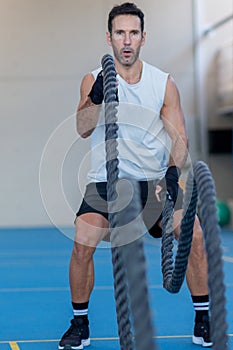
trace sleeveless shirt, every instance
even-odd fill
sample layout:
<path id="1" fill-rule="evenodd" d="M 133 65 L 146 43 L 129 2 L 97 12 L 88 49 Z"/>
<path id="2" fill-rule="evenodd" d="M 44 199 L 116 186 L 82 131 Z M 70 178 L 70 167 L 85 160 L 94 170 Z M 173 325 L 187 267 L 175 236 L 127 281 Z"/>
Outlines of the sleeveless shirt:
<path id="1" fill-rule="evenodd" d="M 169 74 L 143 61 L 141 78 L 139 82 L 135 84 L 129 84 L 119 75 L 117 76 L 118 82 L 118 93 L 119 105 L 117 108 L 118 128 L 119 178 L 131 178 L 139 181 L 158 180 L 164 177 L 167 167 L 171 145 L 171 141 L 164 127 L 161 117 L 160 112 L 163 105 L 166 88 L 167 79 Z M 101 107 L 97 125 L 91 135 L 91 168 L 88 174 L 88 182 L 106 182 L 105 133 L 104 102 Z M 101 68 L 92 72 L 95 79 Z"/>

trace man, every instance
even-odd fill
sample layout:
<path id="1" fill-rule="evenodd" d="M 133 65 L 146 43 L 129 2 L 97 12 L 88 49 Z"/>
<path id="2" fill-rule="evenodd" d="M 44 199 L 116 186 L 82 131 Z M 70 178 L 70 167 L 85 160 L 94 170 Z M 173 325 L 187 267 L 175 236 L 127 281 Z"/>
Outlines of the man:
<path id="1" fill-rule="evenodd" d="M 180 102 L 179 93 L 174 81 L 169 75 L 139 59 L 140 48 L 144 45 L 146 37 L 144 30 L 144 14 L 134 3 L 125 3 L 113 8 L 109 14 L 107 40 L 113 51 L 117 75 L 117 86 L 119 105 L 119 177 L 132 177 L 139 181 L 141 193 L 142 206 L 150 208 L 145 213 L 144 219 L 150 233 L 155 237 L 161 237 L 161 195 L 165 183 L 167 188 L 167 195 L 171 197 L 175 204 L 174 223 L 174 235 L 179 239 L 180 225 L 182 214 L 182 194 L 178 184 L 179 175 L 187 157 L 187 138 L 185 130 L 184 118 Z M 77 131 L 83 138 L 91 136 L 92 154 L 92 166 L 88 176 L 89 182 L 87 186 L 83 201 L 77 214 L 76 223 L 76 235 L 70 263 L 70 284 L 74 317 L 71 321 L 71 326 L 63 336 L 59 344 L 59 349 L 82 349 L 90 344 L 88 313 L 88 304 L 94 284 L 94 276 L 93 255 L 98 244 L 105 236 L 109 228 L 106 197 L 106 176 L 104 142 L 103 103 L 103 74 L 100 68 L 93 72 L 85 75 L 82 81 L 80 91 L 81 98 L 78 106 L 77 119 Z M 201 227 L 196 216 L 194 227 L 193 241 L 186 276 L 187 283 L 191 294 L 196 313 L 193 339 L 193 343 L 208 347 L 212 345 L 209 335 L 209 304 L 207 280 L 207 264 Z M 171 139 L 171 146 L 169 160 L 167 156 L 166 135 Z M 121 108 L 123 104 L 122 110 L 136 106 L 131 121 L 131 113 L 123 114 Z M 137 143 L 137 151 L 129 146 L 129 142 Z"/>

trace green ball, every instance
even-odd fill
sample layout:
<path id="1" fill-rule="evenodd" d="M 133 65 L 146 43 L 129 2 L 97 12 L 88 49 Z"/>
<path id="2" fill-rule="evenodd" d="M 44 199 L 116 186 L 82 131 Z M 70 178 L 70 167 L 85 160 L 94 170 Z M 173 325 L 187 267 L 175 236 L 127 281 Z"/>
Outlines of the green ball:
<path id="1" fill-rule="evenodd" d="M 219 224 L 221 227 L 229 224 L 231 219 L 231 212 L 229 207 L 225 202 L 221 200 L 217 200 L 217 204 L 216 202 L 217 208 L 217 212 L 219 220 Z"/>

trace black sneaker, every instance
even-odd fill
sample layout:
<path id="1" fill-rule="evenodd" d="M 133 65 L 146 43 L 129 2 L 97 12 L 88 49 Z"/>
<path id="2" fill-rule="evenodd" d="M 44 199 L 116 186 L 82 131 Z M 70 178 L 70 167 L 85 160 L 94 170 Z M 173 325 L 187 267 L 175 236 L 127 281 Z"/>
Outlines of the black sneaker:
<path id="1" fill-rule="evenodd" d="M 211 347 L 213 344 L 210 338 L 209 325 L 209 320 L 204 318 L 202 322 L 196 322 L 194 328 L 194 334 L 192 338 L 193 343 L 199 345 L 200 345 L 203 347 Z"/>
<path id="2" fill-rule="evenodd" d="M 58 349 L 61 350 L 74 350 L 83 349 L 83 347 L 88 346 L 90 345 L 89 328 L 89 323 L 88 319 L 76 318 L 75 318 L 71 320 L 71 325 L 69 329 L 65 332 L 61 339 L 59 343 Z"/>

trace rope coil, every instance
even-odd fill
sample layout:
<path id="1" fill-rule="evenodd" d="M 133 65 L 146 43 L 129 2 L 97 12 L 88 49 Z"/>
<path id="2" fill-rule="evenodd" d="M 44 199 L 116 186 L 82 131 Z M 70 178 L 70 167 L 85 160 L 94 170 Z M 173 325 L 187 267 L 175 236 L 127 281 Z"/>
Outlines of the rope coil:
<path id="1" fill-rule="evenodd" d="M 200 214 L 199 214 L 204 237 L 208 264 L 208 283 L 210 298 L 210 311 L 211 315 L 210 322 L 210 327 L 211 337 L 213 341 L 213 350 L 228 350 L 227 341 L 226 305 L 225 290 L 222 257 L 220 235 L 220 228 L 218 224 L 218 220 L 216 204 L 216 194 L 213 179 L 207 165 L 201 161 L 194 163 L 193 172 L 189 172 L 187 182 L 183 208 L 184 214 L 181 224 L 181 230 L 175 262 L 173 267 L 173 240 L 172 223 L 170 219 L 173 214 L 173 203 L 167 200 L 163 213 L 163 221 L 162 228 L 163 232 L 162 245 L 162 262 L 163 284 L 166 289 L 172 293 L 178 293 L 181 287 L 185 276 L 192 242 L 193 228 L 198 198 L 199 202 Z"/>
<path id="2" fill-rule="evenodd" d="M 173 209 L 173 202 L 169 200 L 166 201 L 162 216 L 162 244 L 161 248 L 162 256 L 162 263 L 163 285 L 170 293 L 178 293 L 182 285 L 184 280 L 188 262 L 188 260 L 192 243 L 193 227 L 195 218 L 197 202 L 197 189 L 192 176 L 188 176 L 186 187 L 186 192 L 184 198 L 183 211 L 184 215 L 182 219 L 180 237 L 174 267 L 173 266 L 173 242 L 174 238 L 172 225 Z"/>

